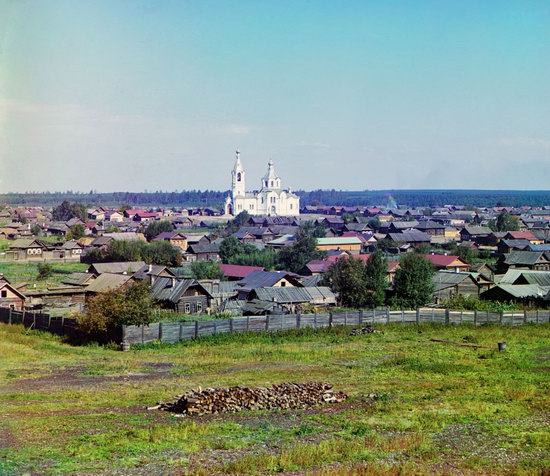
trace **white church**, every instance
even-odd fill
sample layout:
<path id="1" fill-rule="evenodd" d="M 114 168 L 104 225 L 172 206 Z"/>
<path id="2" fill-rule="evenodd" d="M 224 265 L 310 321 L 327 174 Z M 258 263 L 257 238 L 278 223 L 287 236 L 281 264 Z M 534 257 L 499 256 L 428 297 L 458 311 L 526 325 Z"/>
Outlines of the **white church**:
<path id="1" fill-rule="evenodd" d="M 280 216 L 295 216 L 299 215 L 300 207 L 300 200 L 298 196 L 292 192 L 290 188 L 284 191 L 281 187 L 281 179 L 275 171 L 273 160 L 268 161 L 268 169 L 266 174 L 262 179 L 260 191 L 246 192 L 245 179 L 246 174 L 241 162 L 239 149 L 236 152 L 236 161 L 232 173 L 232 183 L 231 196 L 226 197 L 225 210 L 225 214 L 230 215 L 237 215 L 243 211 L 247 211 L 251 215 Z"/>

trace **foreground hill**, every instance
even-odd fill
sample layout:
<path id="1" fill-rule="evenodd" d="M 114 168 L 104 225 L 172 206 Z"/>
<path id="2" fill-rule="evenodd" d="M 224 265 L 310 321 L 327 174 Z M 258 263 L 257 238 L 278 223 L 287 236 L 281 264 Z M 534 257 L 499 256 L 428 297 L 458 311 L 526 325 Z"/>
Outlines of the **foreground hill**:
<path id="1" fill-rule="evenodd" d="M 442 474 L 517 473 L 538 474 L 550 465 L 548 452 L 550 328 L 545 326 L 500 327 L 383 326 L 382 333 L 352 336 L 344 329 L 265 335 L 227 335 L 171 346 L 154 345 L 124 353 L 95 346 L 72 347 L 51 336 L 0 324 L 0 474 L 206 474 L 301 473 L 336 474 Z M 263 385 L 313 380 L 328 381 L 351 398 L 342 404 L 305 410 L 246 412 L 236 414 L 178 418 L 167 412 L 146 412 L 145 407 L 201 386 Z M 483 346 L 479 348 L 430 341 L 434 338 Z M 495 344 L 506 340 L 508 351 L 498 354 Z"/>

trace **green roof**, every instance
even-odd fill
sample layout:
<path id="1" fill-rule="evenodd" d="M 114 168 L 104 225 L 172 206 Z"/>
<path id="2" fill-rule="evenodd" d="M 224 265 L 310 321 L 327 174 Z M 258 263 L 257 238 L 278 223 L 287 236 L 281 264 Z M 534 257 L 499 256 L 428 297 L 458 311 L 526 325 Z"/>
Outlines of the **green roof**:
<path id="1" fill-rule="evenodd" d="M 356 237 L 331 237 L 327 238 L 317 238 L 317 245 L 348 245 L 357 244 L 361 245 L 361 240 Z"/>

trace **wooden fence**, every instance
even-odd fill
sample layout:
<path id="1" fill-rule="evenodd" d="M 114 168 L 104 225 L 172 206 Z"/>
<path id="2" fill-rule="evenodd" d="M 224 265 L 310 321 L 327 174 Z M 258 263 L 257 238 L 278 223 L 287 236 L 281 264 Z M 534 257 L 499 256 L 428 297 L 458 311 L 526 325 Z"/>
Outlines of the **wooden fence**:
<path id="1" fill-rule="evenodd" d="M 112 341 L 118 343 L 122 343 L 122 328 L 116 329 L 111 333 L 106 334 L 88 335 L 84 334 L 79 328 L 77 320 L 73 318 L 61 317 L 53 317 L 48 314 L 42 313 L 38 311 L 18 311 L 4 307 L 0 307 L 0 322 L 8 324 L 23 324 L 26 328 L 31 329 L 49 332 L 58 335 L 63 336 L 76 341 L 94 341 L 104 343 Z"/>
<path id="2" fill-rule="evenodd" d="M 129 349 L 131 345 L 155 342 L 174 343 L 185 340 L 225 333 L 252 332 L 269 332 L 293 329 L 310 328 L 323 328 L 335 326 L 358 326 L 370 324 L 409 323 L 471 324 L 476 325 L 491 324 L 514 325 L 550 323 L 550 310 L 503 312 L 467 311 L 452 311 L 444 309 L 420 308 L 415 311 L 404 310 L 392 311 L 387 308 L 355 311 L 351 312 L 334 312 L 311 314 L 298 314 L 236 317 L 229 319 L 202 321 L 172 322 L 153 323 L 148 326 L 122 326 L 107 335 L 86 336 L 82 334 L 75 319 L 63 317 L 55 317 L 35 311 L 18 311 L 0 306 L 0 321 L 9 324 L 23 324 L 26 328 L 40 330 L 82 341 L 115 342 L 122 345 L 123 350 Z"/>
<path id="3" fill-rule="evenodd" d="M 359 326 L 369 324 L 412 323 L 468 324 L 479 325 L 487 324 L 520 325 L 531 323 L 550 323 L 550 311 L 521 311 L 509 312 L 453 311 L 443 309 L 421 308 L 414 311 L 391 311 L 387 309 L 362 310 L 350 312 L 311 314 L 299 314 L 235 317 L 230 319 L 203 321 L 179 322 L 161 322 L 143 326 L 122 326 L 122 346 L 125 351 L 135 344 L 143 344 L 159 341 L 165 343 L 176 343 L 180 341 L 218 334 L 244 332 L 271 332 L 291 329 L 312 328 L 316 329 L 342 325 L 347 326 Z"/>

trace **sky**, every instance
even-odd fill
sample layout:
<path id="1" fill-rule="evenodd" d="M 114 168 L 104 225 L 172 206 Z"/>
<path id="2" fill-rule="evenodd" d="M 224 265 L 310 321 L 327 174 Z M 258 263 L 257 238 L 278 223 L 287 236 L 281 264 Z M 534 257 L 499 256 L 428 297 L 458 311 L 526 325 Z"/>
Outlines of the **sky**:
<path id="1" fill-rule="evenodd" d="M 550 2 L 546 0 L 422 1 L 376 0 L 216 0 L 0 0 L 0 191 L 124 191 L 201 189 L 228 190 L 237 147 L 247 174 L 247 189 L 257 188 L 271 158 L 285 186 L 308 190 L 322 188 L 356 190 L 402 188 L 550 189 Z"/>

